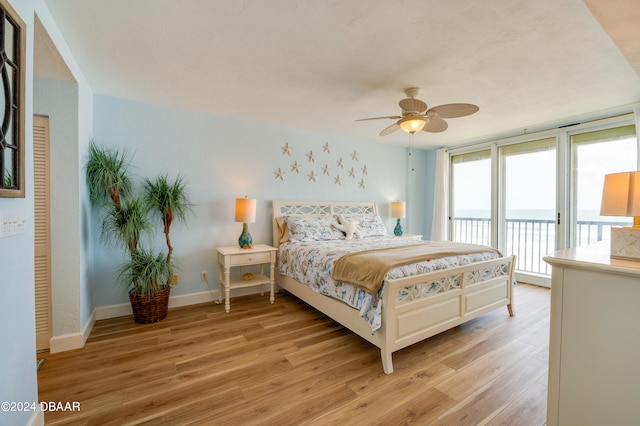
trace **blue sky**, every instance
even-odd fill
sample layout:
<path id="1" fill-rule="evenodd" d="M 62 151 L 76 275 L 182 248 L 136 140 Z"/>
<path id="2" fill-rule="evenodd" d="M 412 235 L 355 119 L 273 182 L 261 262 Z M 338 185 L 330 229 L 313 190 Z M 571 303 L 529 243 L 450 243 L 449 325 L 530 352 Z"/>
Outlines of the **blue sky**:
<path id="1" fill-rule="evenodd" d="M 555 175 L 556 162 L 555 150 L 508 156 L 507 160 L 506 203 L 507 210 L 540 209 L 555 211 L 556 196 L 555 191 L 556 182 Z M 605 143 L 582 144 L 577 147 L 577 210 L 599 210 L 604 174 L 628 171 L 637 169 L 637 157 L 634 137 Z M 490 159 L 456 164 L 456 191 L 453 202 L 456 210 L 490 210 L 491 195 L 490 176 Z"/>

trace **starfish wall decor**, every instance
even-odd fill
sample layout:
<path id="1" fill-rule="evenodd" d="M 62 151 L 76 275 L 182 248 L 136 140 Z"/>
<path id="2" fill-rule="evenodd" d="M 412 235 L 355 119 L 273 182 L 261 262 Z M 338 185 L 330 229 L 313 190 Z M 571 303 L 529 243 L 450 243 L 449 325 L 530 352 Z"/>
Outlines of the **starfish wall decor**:
<path id="1" fill-rule="evenodd" d="M 287 141 L 280 148 L 282 155 L 286 157 L 292 157 L 293 162 L 289 161 L 274 171 L 274 179 L 284 182 L 287 173 L 284 169 L 290 168 L 290 179 L 297 179 L 295 175 L 300 175 L 309 182 L 314 183 L 328 179 L 336 185 L 347 186 L 354 183 L 358 189 L 365 189 L 366 183 L 364 176 L 369 174 L 369 170 L 366 164 L 360 163 L 360 155 L 356 149 L 351 152 L 336 152 L 339 156 L 332 158 L 334 148 L 327 142 L 320 146 L 321 149 L 316 150 L 321 153 L 317 155 L 312 148 L 303 154 L 295 155 L 294 146 Z M 337 172 L 341 170 L 346 171 L 349 179 L 343 180 L 342 176 Z M 335 173 L 330 166 L 331 161 L 335 161 Z M 316 169 L 316 160 L 323 165 Z M 350 159 L 346 162 L 345 158 Z M 340 151 L 339 147 L 336 151 Z"/>

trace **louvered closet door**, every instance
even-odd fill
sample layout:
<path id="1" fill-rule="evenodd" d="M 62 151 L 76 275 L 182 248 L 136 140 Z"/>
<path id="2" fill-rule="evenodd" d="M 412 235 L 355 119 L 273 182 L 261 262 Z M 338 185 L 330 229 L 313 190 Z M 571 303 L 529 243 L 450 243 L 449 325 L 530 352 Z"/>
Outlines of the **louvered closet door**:
<path id="1" fill-rule="evenodd" d="M 49 194 L 49 117 L 34 116 L 33 142 L 34 151 L 34 217 L 35 263 L 34 267 L 35 275 L 35 299 L 36 347 L 38 351 L 48 349 L 50 339 L 52 335 L 51 306 L 51 279 L 50 256 L 50 228 L 49 213 L 50 209 Z"/>

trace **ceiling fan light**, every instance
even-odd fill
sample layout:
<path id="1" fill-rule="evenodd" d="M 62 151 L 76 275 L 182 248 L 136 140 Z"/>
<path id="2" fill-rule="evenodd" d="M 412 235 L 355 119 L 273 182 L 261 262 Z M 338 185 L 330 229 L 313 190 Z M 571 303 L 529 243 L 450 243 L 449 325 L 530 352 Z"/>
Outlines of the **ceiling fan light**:
<path id="1" fill-rule="evenodd" d="M 418 131 L 422 130 L 426 123 L 422 117 L 411 116 L 409 117 L 405 117 L 398 121 L 398 123 L 402 130 L 408 133 L 414 133 Z"/>

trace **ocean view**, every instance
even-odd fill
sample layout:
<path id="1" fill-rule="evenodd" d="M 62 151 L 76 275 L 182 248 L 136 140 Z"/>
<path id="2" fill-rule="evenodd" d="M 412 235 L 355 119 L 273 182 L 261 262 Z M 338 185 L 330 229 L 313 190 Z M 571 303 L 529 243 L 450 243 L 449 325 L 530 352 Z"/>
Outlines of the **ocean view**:
<path id="1" fill-rule="evenodd" d="M 520 219 L 543 220 L 555 220 L 556 216 L 556 211 L 549 209 L 518 209 L 514 210 L 507 210 L 506 215 L 506 219 Z M 598 221 L 627 223 L 628 224 L 632 223 L 632 219 L 625 217 L 615 217 L 611 216 L 605 217 L 600 216 L 599 210 L 578 210 L 578 221 Z M 486 219 L 490 218 L 490 210 L 478 209 L 474 210 L 457 210 L 454 217 L 461 218 L 481 218 Z"/>
<path id="2" fill-rule="evenodd" d="M 550 209 L 524 209 L 522 210 L 508 210 L 506 214 L 506 224 L 504 232 L 504 245 L 502 249 L 505 254 L 512 254 L 517 256 L 516 271 L 528 272 L 545 275 L 550 275 L 550 267 L 541 258 L 556 250 L 555 225 L 555 211 Z M 611 226 L 619 226 L 631 224 L 633 219 L 625 217 L 603 217 L 599 215 L 599 210 L 580 210 L 578 214 L 577 226 L 573 229 L 575 246 L 582 246 L 592 244 L 600 240 L 609 239 Z M 490 245 L 490 211 L 482 209 L 456 211 L 454 218 L 455 222 L 453 240 L 468 243 Z"/>

